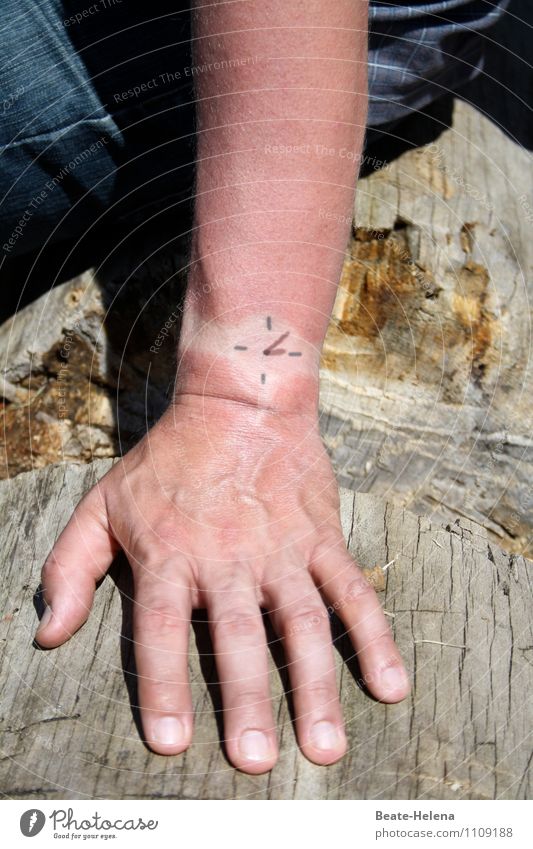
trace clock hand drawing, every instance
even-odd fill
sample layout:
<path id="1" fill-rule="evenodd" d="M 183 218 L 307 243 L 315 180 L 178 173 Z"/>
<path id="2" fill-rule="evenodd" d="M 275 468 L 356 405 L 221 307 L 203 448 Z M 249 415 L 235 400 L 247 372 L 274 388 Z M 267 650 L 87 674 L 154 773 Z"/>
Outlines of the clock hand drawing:
<path id="1" fill-rule="evenodd" d="M 283 334 L 279 338 L 265 349 L 263 351 L 263 355 L 267 356 L 282 355 L 286 353 L 285 349 L 278 347 L 280 343 L 286 339 L 289 335 L 289 330 Z"/>
<path id="2" fill-rule="evenodd" d="M 287 351 L 284 347 L 280 347 L 283 342 L 290 336 L 290 331 L 286 331 L 277 337 L 274 341 L 270 342 L 262 351 L 262 355 L 266 357 L 275 356 L 281 356 L 286 355 L 290 357 L 298 357 L 302 356 L 302 351 Z M 267 331 L 273 331 L 271 315 L 266 318 L 266 327 Z M 235 345 L 233 350 L 240 351 L 248 351 L 248 346 L 242 345 Z M 262 372 L 260 376 L 260 380 L 263 385 L 266 381 L 266 373 Z"/>

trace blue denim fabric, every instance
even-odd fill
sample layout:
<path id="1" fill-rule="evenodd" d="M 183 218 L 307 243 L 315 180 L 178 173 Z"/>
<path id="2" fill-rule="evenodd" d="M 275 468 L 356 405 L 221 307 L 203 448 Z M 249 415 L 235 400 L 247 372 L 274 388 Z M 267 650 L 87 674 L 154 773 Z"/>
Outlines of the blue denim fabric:
<path id="1" fill-rule="evenodd" d="M 46 241 L 75 239 L 92 228 L 108 227 L 118 220 L 147 215 L 151 208 L 187 196 L 191 188 L 194 137 L 193 81 L 188 10 L 174 0 L 160 0 L 155 10 L 136 0 L 3 0 L 0 34 L 0 256 L 15 256 L 40 247 Z M 483 33 L 503 11 L 508 0 L 442 0 L 387 3 L 371 2 L 369 49 L 369 126 L 390 123 L 471 77 L 480 67 Z"/>
<path id="2" fill-rule="evenodd" d="M 2 0 L 0 39 L 0 256 L 10 257 L 36 249 L 47 241 L 75 239 L 90 228 L 105 228 L 131 214 L 142 215 L 149 207 L 187 194 L 192 174 L 194 123 L 190 47 L 190 24 L 188 10 L 178 12 L 176 0 L 159 0 L 156 19 L 145 2 L 115 0 Z"/>
<path id="3" fill-rule="evenodd" d="M 369 99 L 368 126 L 375 127 L 392 123 L 414 111 L 422 109 L 432 101 L 474 78 L 482 70 L 485 37 L 490 37 L 490 29 L 504 13 L 510 0 L 404 0 L 400 2 L 385 2 L 374 0 L 369 7 Z"/>

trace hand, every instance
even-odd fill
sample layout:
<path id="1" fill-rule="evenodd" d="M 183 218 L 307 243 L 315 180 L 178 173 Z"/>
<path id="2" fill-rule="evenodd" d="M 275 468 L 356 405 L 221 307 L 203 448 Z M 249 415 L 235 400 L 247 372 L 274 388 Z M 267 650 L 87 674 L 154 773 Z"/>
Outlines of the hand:
<path id="1" fill-rule="evenodd" d="M 105 574 L 119 548 L 125 551 L 134 575 L 134 632 L 139 701 L 146 741 L 154 751 L 169 755 L 185 751 L 193 735 L 193 714 L 187 671 L 189 625 L 193 608 L 207 608 L 223 699 L 226 749 L 232 764 L 249 773 L 271 770 L 277 758 L 277 740 L 269 693 L 266 639 L 260 608 L 266 608 L 283 644 L 290 675 L 298 739 L 305 756 L 317 764 L 330 764 L 344 755 L 346 742 L 336 684 L 329 620 L 324 602 L 332 606 L 350 633 L 366 685 L 379 700 L 393 703 L 408 694 L 409 681 L 375 592 L 347 552 L 340 528 L 337 485 L 318 431 L 316 415 L 279 413 L 224 399 L 182 395 L 140 443 L 121 460 L 81 501 L 43 567 L 42 582 L 47 607 L 36 636 L 40 645 L 51 648 L 64 643 L 87 620 L 97 581 Z"/>

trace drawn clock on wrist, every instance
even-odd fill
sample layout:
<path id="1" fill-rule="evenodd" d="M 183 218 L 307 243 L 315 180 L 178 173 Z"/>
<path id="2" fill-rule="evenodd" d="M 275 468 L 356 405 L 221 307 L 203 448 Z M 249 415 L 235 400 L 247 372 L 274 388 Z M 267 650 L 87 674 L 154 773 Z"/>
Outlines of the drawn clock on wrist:
<path id="1" fill-rule="evenodd" d="M 273 327 L 272 317 L 267 315 L 266 320 L 265 346 L 261 352 L 263 357 L 301 357 L 303 352 L 296 350 L 290 350 L 283 346 L 290 337 L 290 331 L 286 331 L 280 334 L 276 334 Z M 233 350 L 244 352 L 250 349 L 248 345 L 235 345 Z M 260 383 L 265 385 L 267 376 L 266 371 L 260 372 Z"/>

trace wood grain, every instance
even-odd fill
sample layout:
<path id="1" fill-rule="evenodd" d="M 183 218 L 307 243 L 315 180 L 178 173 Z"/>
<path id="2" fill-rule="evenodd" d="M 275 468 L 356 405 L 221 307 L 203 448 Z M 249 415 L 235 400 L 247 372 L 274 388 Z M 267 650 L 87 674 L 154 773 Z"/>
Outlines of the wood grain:
<path id="1" fill-rule="evenodd" d="M 127 565 L 118 561 L 99 588 L 90 621 L 66 646 L 54 651 L 41 651 L 32 644 L 39 602 L 36 593 L 42 561 L 81 495 L 113 462 L 105 459 L 88 465 L 56 465 L 0 484 L 0 514 L 8 520 L 2 542 L 0 710 L 1 747 L 0 790 L 8 798 L 149 798 L 284 799 L 359 798 L 462 799 L 527 798 L 531 796 L 531 756 L 533 649 L 531 590 L 532 563 L 494 548 L 481 527 L 462 519 L 445 528 L 367 494 L 342 493 L 342 518 L 350 550 L 367 569 L 393 562 L 386 571 L 386 587 L 381 596 L 414 682 L 412 696 L 402 704 L 387 707 L 371 700 L 356 683 L 357 667 L 347 640 L 334 624 L 339 681 L 349 737 L 349 753 L 341 763 L 329 768 L 314 767 L 297 750 L 285 689 L 286 681 L 279 644 L 272 638 L 271 683 L 281 744 L 281 760 L 269 776 L 250 777 L 235 771 L 225 759 L 219 740 L 220 701 L 205 623 L 199 614 L 191 642 L 190 671 L 196 715 L 194 746 L 182 757 L 166 758 L 150 753 L 139 738 L 131 637 L 131 585 Z"/>
<path id="2" fill-rule="evenodd" d="M 531 299 L 533 292 L 533 241 L 531 237 L 533 180 L 531 155 L 477 109 L 457 99 L 449 127 L 440 126 L 434 140 L 408 151 L 358 183 L 355 225 L 324 350 L 321 392 L 323 431 L 341 483 L 348 488 L 380 494 L 413 511 L 444 522 L 462 515 L 486 527 L 492 540 L 507 550 L 533 557 L 531 476 L 533 471 L 533 420 L 530 400 L 533 387 L 531 352 Z"/>

